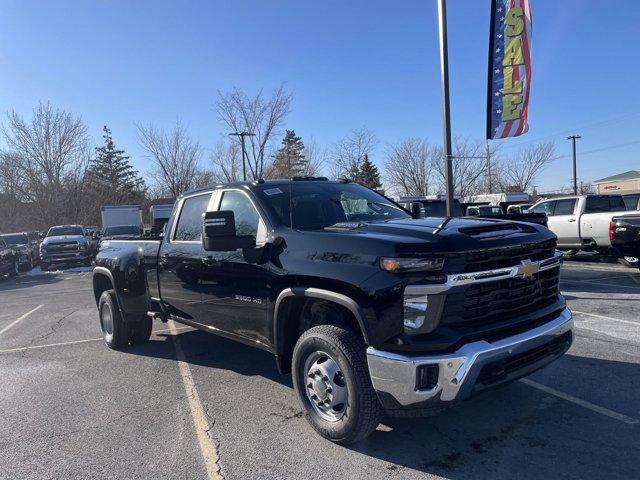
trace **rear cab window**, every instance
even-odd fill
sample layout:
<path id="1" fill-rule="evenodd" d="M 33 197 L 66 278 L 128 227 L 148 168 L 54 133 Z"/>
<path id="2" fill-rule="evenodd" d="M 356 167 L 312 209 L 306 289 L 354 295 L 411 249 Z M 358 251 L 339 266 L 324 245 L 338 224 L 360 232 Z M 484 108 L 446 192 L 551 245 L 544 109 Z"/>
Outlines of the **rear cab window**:
<path id="1" fill-rule="evenodd" d="M 586 200 L 585 213 L 597 213 L 621 211 L 626 211 L 626 207 L 621 196 L 593 195 L 592 196 L 588 196 Z"/>
<path id="2" fill-rule="evenodd" d="M 177 223 L 172 236 L 172 241 L 181 242 L 201 242 L 203 214 L 206 212 L 211 197 L 211 193 L 206 193 L 189 197 L 183 200 Z"/>

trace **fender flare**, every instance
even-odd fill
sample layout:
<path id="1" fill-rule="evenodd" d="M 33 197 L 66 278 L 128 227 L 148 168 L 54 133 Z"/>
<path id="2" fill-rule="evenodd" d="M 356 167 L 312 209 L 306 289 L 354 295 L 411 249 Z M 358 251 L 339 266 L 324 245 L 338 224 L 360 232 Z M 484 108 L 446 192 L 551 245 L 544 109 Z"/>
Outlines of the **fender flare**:
<path id="1" fill-rule="evenodd" d="M 329 301 L 337 304 L 346 308 L 353 314 L 357 321 L 365 341 L 365 343 L 369 343 L 367 330 L 365 327 L 365 314 L 356 301 L 349 297 L 343 294 L 328 290 L 311 287 L 291 287 L 283 290 L 276 299 L 273 317 L 273 331 L 274 345 L 277 352 L 279 352 L 281 347 L 279 343 L 279 313 L 282 302 L 287 298 L 292 297 L 302 297 L 317 298 Z"/>
<path id="2" fill-rule="evenodd" d="M 117 306 L 119 310 L 121 315 L 124 316 L 123 311 L 121 306 L 117 288 L 116 287 L 116 283 L 113 276 L 112 272 L 108 269 L 100 266 L 95 266 L 92 272 L 92 285 L 95 287 L 93 280 L 96 274 L 102 275 L 106 276 L 109 280 L 115 293 L 116 300 Z M 100 301 L 97 297 L 96 302 Z"/>

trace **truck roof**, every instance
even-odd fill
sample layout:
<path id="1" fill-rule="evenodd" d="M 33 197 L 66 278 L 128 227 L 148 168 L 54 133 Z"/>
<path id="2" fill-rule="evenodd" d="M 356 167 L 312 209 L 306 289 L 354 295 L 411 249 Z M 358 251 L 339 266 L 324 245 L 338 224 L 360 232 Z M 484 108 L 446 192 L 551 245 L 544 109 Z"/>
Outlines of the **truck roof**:
<path id="1" fill-rule="evenodd" d="M 295 177 L 288 179 L 281 179 L 246 181 L 242 181 L 221 183 L 195 189 L 193 189 L 183 193 L 180 198 L 200 192 L 205 192 L 214 190 L 219 188 L 234 187 L 246 187 L 250 188 L 262 185 L 288 185 L 300 182 L 311 183 L 336 184 L 343 183 L 350 183 L 352 180 L 344 179 L 330 180 L 325 177 Z"/>

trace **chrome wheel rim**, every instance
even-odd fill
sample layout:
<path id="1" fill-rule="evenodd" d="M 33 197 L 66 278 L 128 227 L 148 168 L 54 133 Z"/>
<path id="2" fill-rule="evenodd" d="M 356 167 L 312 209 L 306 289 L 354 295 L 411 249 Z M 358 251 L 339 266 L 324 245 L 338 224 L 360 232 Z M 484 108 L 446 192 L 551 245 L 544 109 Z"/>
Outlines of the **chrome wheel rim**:
<path id="1" fill-rule="evenodd" d="M 306 361 L 304 370 L 305 374 L 304 380 L 306 396 L 313 408 L 320 417 L 331 422 L 339 421 L 345 415 L 348 399 L 348 392 L 344 376 L 338 363 L 328 354 L 324 352 L 318 351 L 310 355 Z"/>
<path id="2" fill-rule="evenodd" d="M 113 317 L 111 309 L 109 305 L 105 303 L 102 307 L 100 312 L 100 316 L 101 324 L 103 332 L 109 335 L 113 335 Z"/>

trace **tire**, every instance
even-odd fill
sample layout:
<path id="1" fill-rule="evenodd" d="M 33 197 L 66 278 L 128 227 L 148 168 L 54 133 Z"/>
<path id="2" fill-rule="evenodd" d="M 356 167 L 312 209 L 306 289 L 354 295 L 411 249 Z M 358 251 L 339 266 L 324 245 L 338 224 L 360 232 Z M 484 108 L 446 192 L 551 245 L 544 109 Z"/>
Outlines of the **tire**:
<path id="1" fill-rule="evenodd" d="M 298 340 L 293 351 L 292 368 L 293 383 L 300 403 L 311 426 L 323 437 L 338 444 L 347 445 L 363 440 L 374 431 L 380 422 L 383 412 L 371 382 L 365 352 L 366 346 L 358 335 L 343 328 L 331 325 L 321 325 L 307 330 Z M 331 404 L 319 408 L 316 402 L 323 400 Z M 316 400 L 311 399 L 315 394 Z M 330 379 L 331 372 L 335 372 Z"/>
<path id="2" fill-rule="evenodd" d="M 101 329 L 103 333 L 104 342 L 110 348 L 115 350 L 123 348 L 129 343 L 130 337 L 130 329 L 122 317 L 116 301 L 114 290 L 105 290 L 99 298 L 98 309 Z"/>
<path id="3" fill-rule="evenodd" d="M 148 342 L 150 338 L 152 330 L 153 322 L 151 317 L 145 315 L 136 322 L 130 322 L 130 339 L 132 345 L 136 345 L 143 344 Z"/>

